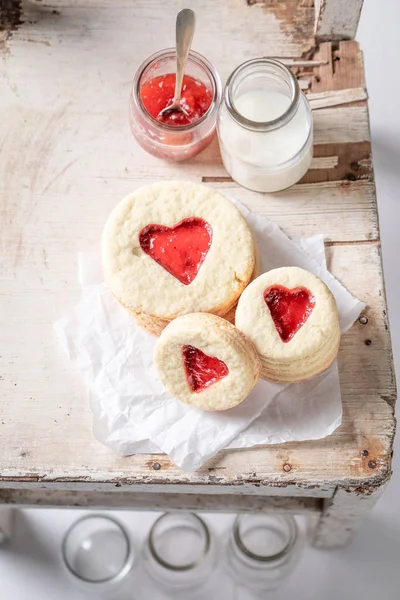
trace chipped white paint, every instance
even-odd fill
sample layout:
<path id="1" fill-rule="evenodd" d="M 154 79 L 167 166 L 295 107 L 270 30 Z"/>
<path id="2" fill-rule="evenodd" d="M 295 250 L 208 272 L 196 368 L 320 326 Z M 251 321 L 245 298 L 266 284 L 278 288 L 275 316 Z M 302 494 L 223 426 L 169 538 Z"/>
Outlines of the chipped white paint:
<path id="1" fill-rule="evenodd" d="M 342 546 L 348 543 L 354 534 L 354 532 L 369 513 L 381 496 L 386 487 L 386 483 L 373 489 L 361 489 L 349 486 L 337 489 L 333 498 L 329 500 L 325 500 L 322 515 L 317 521 L 315 530 L 311 532 L 313 543 L 316 547 L 325 548 L 334 548 Z"/>
<path id="2" fill-rule="evenodd" d="M 300 88 L 303 91 L 305 91 L 309 89 L 311 85 L 311 80 L 309 79 L 300 79 L 298 80 Z"/>
<path id="3" fill-rule="evenodd" d="M 363 3 L 363 0 L 315 0 L 314 4 L 315 8 L 315 26 L 314 30 L 317 37 L 322 40 L 333 40 L 352 39 L 355 37 Z"/>
<path id="4" fill-rule="evenodd" d="M 305 67 L 310 68 L 327 64 L 327 62 L 322 60 L 312 60 L 294 59 L 282 58 L 273 56 L 272 59 L 278 60 L 288 67 L 292 67 L 303 68 Z"/>

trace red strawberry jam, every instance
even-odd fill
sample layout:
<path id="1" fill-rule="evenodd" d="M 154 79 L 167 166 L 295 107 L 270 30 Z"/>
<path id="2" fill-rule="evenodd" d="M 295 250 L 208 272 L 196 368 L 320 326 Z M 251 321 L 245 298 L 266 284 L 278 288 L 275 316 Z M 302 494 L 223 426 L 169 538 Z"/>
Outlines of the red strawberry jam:
<path id="1" fill-rule="evenodd" d="M 212 94 L 208 88 L 200 81 L 186 74 L 183 79 L 181 101 L 182 108 L 187 112 L 187 117 L 183 112 L 177 111 L 168 112 L 160 117 L 158 116 L 161 110 L 171 105 L 174 97 L 175 83 L 176 76 L 173 72 L 168 74 L 159 76 L 152 79 L 143 84 L 140 89 L 140 95 L 143 103 L 148 112 L 155 118 L 166 124 L 179 127 L 190 124 L 198 120 L 206 113 L 210 106 L 212 101 Z"/>
<path id="2" fill-rule="evenodd" d="M 189 285 L 195 278 L 208 253 L 212 240 L 212 227 L 201 218 L 191 217 L 183 220 L 173 227 L 155 224 L 149 224 L 142 229 L 139 234 L 139 242 L 142 250 L 172 275 L 185 285 Z"/>
<path id="3" fill-rule="evenodd" d="M 306 322 L 315 306 L 315 298 L 310 291 L 303 287 L 289 289 L 281 285 L 274 285 L 265 289 L 264 294 L 264 299 L 268 307 L 278 333 L 283 342 L 288 343 Z"/>
<path id="4" fill-rule="evenodd" d="M 200 350 L 190 345 L 184 345 L 182 348 L 182 354 L 187 381 L 190 388 L 193 392 L 200 392 L 209 387 L 213 384 L 227 376 L 229 372 L 227 365 L 221 360 L 215 357 L 211 357 Z"/>

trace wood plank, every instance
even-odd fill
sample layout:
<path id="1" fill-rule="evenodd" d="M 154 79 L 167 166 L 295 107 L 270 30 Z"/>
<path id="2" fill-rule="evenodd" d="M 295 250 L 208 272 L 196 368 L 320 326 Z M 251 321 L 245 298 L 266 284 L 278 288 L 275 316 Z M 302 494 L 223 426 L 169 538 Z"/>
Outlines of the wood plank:
<path id="1" fill-rule="evenodd" d="M 285 501 L 293 496 L 300 498 L 332 498 L 336 488 L 333 484 L 321 483 L 313 488 L 305 485 L 290 484 L 283 486 L 269 485 L 265 480 L 261 486 L 258 478 L 254 475 L 248 481 L 241 477 L 232 480 L 228 483 L 224 483 L 218 475 L 214 475 L 215 469 L 211 467 L 208 470 L 208 477 L 188 478 L 179 471 L 168 459 L 165 455 L 152 455 L 138 455 L 152 460 L 147 466 L 153 468 L 145 482 L 132 476 L 133 470 L 128 474 L 121 469 L 119 473 L 113 471 L 107 479 L 81 477 L 75 478 L 69 477 L 45 478 L 33 475 L 22 478 L 17 476 L 9 478 L 0 478 L 0 506 L 3 498 L 23 497 L 23 493 L 29 490 L 38 498 L 44 497 L 47 492 L 69 492 L 86 494 L 111 494 L 127 496 L 149 494 L 153 495 L 162 494 L 185 496 L 190 495 L 222 496 L 226 499 L 231 496 L 254 498 L 255 503 L 264 498 L 267 505 L 271 497 L 279 497 Z M 114 501 L 123 503 L 122 499 Z M 164 471 L 160 477 L 160 470 Z M 153 469 L 154 464 L 158 469 Z"/>
<path id="2" fill-rule="evenodd" d="M 314 144 L 340 143 L 355 143 L 370 140 L 368 112 L 366 107 L 361 106 L 359 107 L 351 107 L 329 108 L 318 110 L 313 113 L 314 125 Z"/>
<path id="3" fill-rule="evenodd" d="M 272 56 L 273 59 L 278 60 L 287 66 L 295 69 L 302 68 L 312 68 L 320 66 L 326 64 L 327 61 L 321 60 L 314 60 L 294 59 Z"/>
<path id="4" fill-rule="evenodd" d="M 311 170 L 318 169 L 333 169 L 337 167 L 339 163 L 339 156 L 327 156 L 325 157 L 313 157 L 310 168 Z"/>
<path id="5" fill-rule="evenodd" d="M 320 92 L 308 93 L 307 98 L 313 111 L 314 110 L 347 104 L 348 104 L 369 99 L 365 88 L 351 88 L 346 90 L 339 90 Z"/>
<path id="6" fill-rule="evenodd" d="M 287 190 L 273 194 L 259 194 L 243 188 L 238 187 L 235 183 L 223 181 L 219 183 L 205 178 L 206 183 L 212 185 L 227 195 L 231 195 L 254 211 L 265 215 L 276 223 L 291 237 L 301 237 L 306 230 L 308 235 L 323 233 L 327 241 L 377 240 L 379 235 L 377 217 L 375 207 L 375 188 L 373 183 L 365 180 L 351 182 L 347 181 L 322 183 L 318 184 L 299 184 Z"/>
<path id="7" fill-rule="evenodd" d="M 355 37 L 363 3 L 363 0 L 315 0 L 315 34 L 318 39 L 323 40 L 349 40 Z"/>
<path id="8" fill-rule="evenodd" d="M 207 494 L 201 495 L 193 494 L 166 493 L 161 496 L 154 493 L 120 492 L 92 492 L 39 489 L 22 490 L 18 489 L 2 489 L 0 493 L 0 505 L 10 505 L 22 507 L 32 506 L 37 507 L 59 507 L 143 510 L 158 510 L 177 511 L 181 510 L 223 512 L 279 513 L 283 511 L 294 514 L 304 513 L 311 514 L 321 512 L 322 506 L 322 500 L 314 498 L 294 498 L 236 495 L 217 495 Z M 7 513 L 13 513 L 9 508 Z"/>

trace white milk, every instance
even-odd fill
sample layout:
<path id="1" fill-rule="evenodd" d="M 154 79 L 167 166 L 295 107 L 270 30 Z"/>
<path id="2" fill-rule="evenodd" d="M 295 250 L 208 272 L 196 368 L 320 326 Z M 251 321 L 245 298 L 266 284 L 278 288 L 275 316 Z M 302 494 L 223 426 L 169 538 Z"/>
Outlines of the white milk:
<path id="1" fill-rule="evenodd" d="M 233 118 L 224 105 L 221 106 L 218 127 L 222 159 L 227 170 L 233 179 L 246 188 L 262 192 L 272 192 L 287 188 L 297 182 L 306 172 L 310 166 L 312 158 L 312 117 L 308 102 L 301 92 L 297 111 L 289 122 L 271 131 L 255 131 L 244 128 Z M 255 122 L 265 122 L 274 120 L 283 115 L 290 105 L 290 98 L 281 92 L 258 89 L 244 93 L 235 99 L 235 109 L 244 117 Z"/>

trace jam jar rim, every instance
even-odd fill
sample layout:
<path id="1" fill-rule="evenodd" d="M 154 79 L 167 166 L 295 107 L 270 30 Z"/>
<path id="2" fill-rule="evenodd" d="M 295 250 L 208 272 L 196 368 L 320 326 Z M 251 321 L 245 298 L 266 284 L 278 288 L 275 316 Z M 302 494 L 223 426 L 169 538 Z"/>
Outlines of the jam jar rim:
<path id="1" fill-rule="evenodd" d="M 271 131 L 279 128 L 288 123 L 293 117 L 297 111 L 300 102 L 301 92 L 299 84 L 293 73 L 288 67 L 278 60 L 264 57 L 249 60 L 242 63 L 230 74 L 226 82 L 224 92 L 224 98 L 227 109 L 234 120 L 243 127 L 249 130 L 261 132 Z M 281 115 L 275 119 L 268 121 L 254 121 L 243 116 L 236 107 L 232 95 L 232 85 L 236 78 L 241 74 L 249 67 L 257 65 L 270 65 L 279 69 L 288 77 L 291 89 L 291 102 L 287 110 Z"/>
<path id="2" fill-rule="evenodd" d="M 207 71 L 213 86 L 213 94 L 210 106 L 201 118 L 185 125 L 169 125 L 158 120 L 149 113 L 143 103 L 140 94 L 140 86 L 141 80 L 146 69 L 154 62 L 163 58 L 176 57 L 176 48 L 165 48 L 149 56 L 146 60 L 142 62 L 135 74 L 131 92 L 134 103 L 140 111 L 143 116 L 150 124 L 166 131 L 173 132 L 177 134 L 193 130 L 200 125 L 208 120 L 213 113 L 218 109 L 221 100 L 222 92 L 222 84 L 218 73 L 211 63 L 204 56 L 197 52 L 190 50 L 188 60 L 192 59 Z"/>

